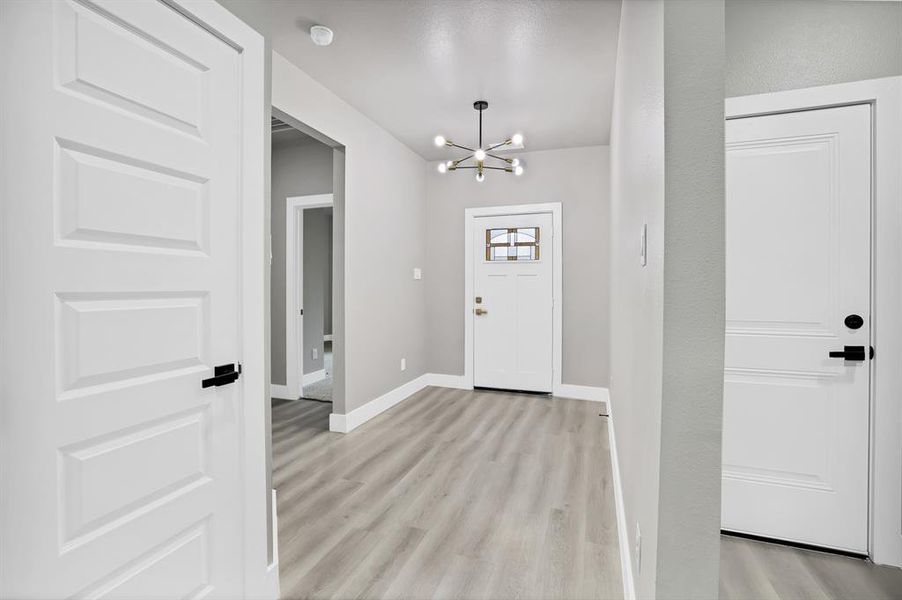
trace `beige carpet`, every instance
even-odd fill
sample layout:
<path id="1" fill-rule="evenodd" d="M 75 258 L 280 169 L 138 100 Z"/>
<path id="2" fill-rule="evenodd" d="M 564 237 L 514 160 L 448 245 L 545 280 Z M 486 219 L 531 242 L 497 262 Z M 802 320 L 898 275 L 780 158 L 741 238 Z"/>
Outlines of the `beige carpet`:
<path id="1" fill-rule="evenodd" d="M 332 371 L 333 359 L 332 346 L 331 342 L 327 341 L 324 346 L 324 353 L 323 357 L 326 376 L 323 380 L 304 386 L 302 390 L 302 398 L 327 402 L 332 402 L 333 375 Z"/>

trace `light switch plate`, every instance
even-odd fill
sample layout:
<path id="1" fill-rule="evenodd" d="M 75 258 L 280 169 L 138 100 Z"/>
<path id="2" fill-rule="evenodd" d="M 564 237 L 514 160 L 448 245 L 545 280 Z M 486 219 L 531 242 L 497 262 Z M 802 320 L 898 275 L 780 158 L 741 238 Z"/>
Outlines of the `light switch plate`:
<path id="1" fill-rule="evenodd" d="M 414 268 L 413 271 L 413 278 L 416 280 L 421 280 L 422 278 L 422 270 L 419 268 Z"/>

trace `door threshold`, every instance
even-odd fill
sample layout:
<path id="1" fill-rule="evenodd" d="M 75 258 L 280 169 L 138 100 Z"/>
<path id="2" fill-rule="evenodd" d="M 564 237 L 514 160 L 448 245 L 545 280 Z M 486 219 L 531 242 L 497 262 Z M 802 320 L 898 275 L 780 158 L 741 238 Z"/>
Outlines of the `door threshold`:
<path id="1" fill-rule="evenodd" d="M 526 395 L 533 395 L 550 396 L 553 392 L 547 392 L 523 390 L 510 389 L 485 387 L 479 386 L 474 386 L 473 389 L 479 391 L 503 393 L 510 393 Z"/>
<path id="2" fill-rule="evenodd" d="M 787 546 L 804 550 L 837 555 L 858 559 L 869 560 L 869 556 L 866 554 L 839 549 L 826 547 L 810 544 L 785 540 L 752 534 L 721 529 L 721 535 L 777 545 Z"/>

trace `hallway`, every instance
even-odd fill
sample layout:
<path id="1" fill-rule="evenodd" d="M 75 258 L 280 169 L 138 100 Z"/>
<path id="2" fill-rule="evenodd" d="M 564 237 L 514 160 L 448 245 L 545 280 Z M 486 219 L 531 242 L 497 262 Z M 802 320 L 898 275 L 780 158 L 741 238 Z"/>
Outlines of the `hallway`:
<path id="1" fill-rule="evenodd" d="M 481 391 L 474 392 L 430 387 L 347 436 L 327 431 L 331 404 L 307 401 L 273 404 L 274 485 L 278 492 L 280 572 L 283 598 L 514 598 L 622 598 L 617 531 L 605 419 L 598 414 L 604 405 L 582 401 Z"/>

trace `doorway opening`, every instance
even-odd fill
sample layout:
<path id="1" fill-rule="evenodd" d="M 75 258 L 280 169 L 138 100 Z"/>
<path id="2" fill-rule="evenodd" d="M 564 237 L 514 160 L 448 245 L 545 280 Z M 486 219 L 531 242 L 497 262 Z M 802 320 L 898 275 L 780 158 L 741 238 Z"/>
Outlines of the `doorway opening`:
<path id="1" fill-rule="evenodd" d="M 332 349 L 332 249 L 333 193 L 287 197 L 285 219 L 286 244 L 285 293 L 286 385 L 289 397 L 332 403 L 333 354 Z"/>
<path id="2" fill-rule="evenodd" d="M 279 524 L 291 521 L 292 507 L 290 500 L 303 480 L 298 474 L 302 458 L 294 451 L 302 440 L 328 433 L 330 413 L 344 412 L 344 194 L 345 150 L 343 146 L 273 106 L 272 110 L 270 250 L 270 350 L 271 366 L 268 488 L 274 490 L 274 500 L 268 517 L 274 543 L 270 544 L 271 559 L 278 554 Z"/>
<path id="3" fill-rule="evenodd" d="M 337 182 L 335 163 L 337 158 L 343 159 L 343 153 L 333 141 L 298 123 L 292 123 L 290 118 L 274 109 L 272 123 L 271 295 L 271 315 L 272 397 L 295 402 L 302 399 L 331 403 L 334 397 L 336 343 L 334 325 L 335 189 Z"/>

